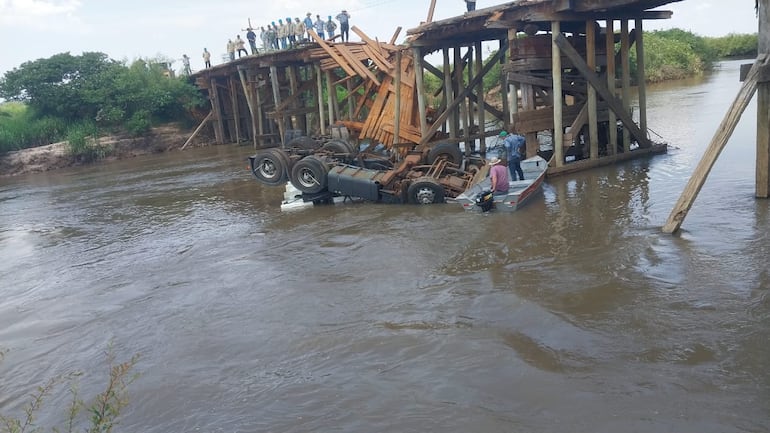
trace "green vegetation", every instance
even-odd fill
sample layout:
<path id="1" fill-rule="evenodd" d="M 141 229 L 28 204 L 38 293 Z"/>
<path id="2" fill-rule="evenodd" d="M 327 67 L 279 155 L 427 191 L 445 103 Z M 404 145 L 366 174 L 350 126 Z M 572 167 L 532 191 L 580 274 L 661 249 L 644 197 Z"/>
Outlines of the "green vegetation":
<path id="1" fill-rule="evenodd" d="M 91 52 L 76 56 L 64 52 L 48 58 L 27 62 L 0 77 L 0 97 L 14 102 L 0 105 L 0 152 L 46 144 L 69 137 L 82 137 L 81 131 L 87 124 L 90 130 L 112 131 L 124 130 L 137 136 L 148 131 L 155 122 L 189 121 L 189 112 L 203 103 L 200 93 L 186 78 L 169 78 L 165 62 L 139 59 L 128 65 L 109 59 L 105 53 Z M 71 147 L 82 150 L 82 142 Z"/>
<path id="2" fill-rule="evenodd" d="M 743 58 L 756 57 L 758 52 L 758 34 L 737 34 L 731 33 L 724 37 L 714 38 L 705 38 L 706 43 L 713 52 L 720 58 Z"/>
<path id="3" fill-rule="evenodd" d="M 30 396 L 30 400 L 24 407 L 22 417 L 14 417 L 0 414 L 0 433 L 26 433 L 41 432 L 48 429 L 37 425 L 37 418 L 44 406 L 45 399 L 60 385 L 69 384 L 72 397 L 66 411 L 63 427 L 51 426 L 50 431 L 72 433 L 85 425 L 85 433 L 110 433 L 117 424 L 117 420 L 128 403 L 127 387 L 138 377 L 131 372 L 139 359 L 136 355 L 128 361 L 116 364 L 113 352 L 109 350 L 106 355 L 109 368 L 109 378 L 104 391 L 98 394 L 88 403 L 81 399 L 78 391 L 77 379 L 82 373 L 74 373 L 49 380 L 46 384 L 38 387 Z M 5 352 L 0 352 L 1 361 Z"/>

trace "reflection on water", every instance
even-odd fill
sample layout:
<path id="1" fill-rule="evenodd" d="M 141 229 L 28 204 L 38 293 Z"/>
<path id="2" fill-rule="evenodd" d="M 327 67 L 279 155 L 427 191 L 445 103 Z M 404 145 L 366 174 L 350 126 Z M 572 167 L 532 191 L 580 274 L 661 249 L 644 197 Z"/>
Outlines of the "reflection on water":
<path id="1" fill-rule="evenodd" d="M 18 410 L 32 387 L 61 372 L 83 370 L 82 392 L 96 392 L 106 377 L 102 353 L 111 340 L 120 359 L 141 352 L 140 378 L 130 386 L 131 402 L 121 426 L 127 431 L 367 431 L 492 431 L 672 431 L 737 432 L 770 430 L 767 405 L 770 311 L 768 264 L 770 257 L 769 203 L 753 199 L 753 108 L 749 110 L 692 209 L 680 236 L 661 235 L 660 228 L 739 87 L 736 62 L 728 62 L 716 74 L 691 82 L 666 84 L 649 89 L 650 126 L 670 142 L 673 151 L 665 155 L 548 180 L 541 194 L 516 214 L 470 214 L 451 206 L 349 205 L 280 213 L 281 189 L 259 186 L 244 169 L 247 147 L 216 147 L 0 181 L 0 345 L 10 350 L 1 366 L 0 414 Z M 50 405 L 63 408 L 68 395 L 63 389 L 51 396 Z M 47 414 L 42 421 L 61 419 L 57 414 Z"/>

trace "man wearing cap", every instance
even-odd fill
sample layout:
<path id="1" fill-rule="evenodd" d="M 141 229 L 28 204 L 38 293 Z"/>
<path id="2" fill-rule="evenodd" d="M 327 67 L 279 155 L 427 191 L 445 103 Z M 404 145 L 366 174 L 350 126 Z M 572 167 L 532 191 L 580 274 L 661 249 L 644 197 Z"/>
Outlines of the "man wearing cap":
<path id="1" fill-rule="evenodd" d="M 337 15 L 336 18 L 340 23 L 340 30 L 341 38 L 343 42 L 349 42 L 349 20 L 351 16 L 347 11 L 343 9 L 340 14 Z"/>
<path id="2" fill-rule="evenodd" d="M 503 144 L 506 150 L 509 169 L 513 180 L 519 179 L 520 180 L 524 180 L 523 172 L 520 163 L 526 151 L 526 138 L 517 134 L 509 134 L 505 131 L 501 131 L 500 137 L 504 138 Z"/>
<path id="3" fill-rule="evenodd" d="M 491 191 L 495 194 L 507 194 L 509 190 L 509 181 L 507 168 L 501 164 L 501 159 L 494 156 L 490 162 Z"/>

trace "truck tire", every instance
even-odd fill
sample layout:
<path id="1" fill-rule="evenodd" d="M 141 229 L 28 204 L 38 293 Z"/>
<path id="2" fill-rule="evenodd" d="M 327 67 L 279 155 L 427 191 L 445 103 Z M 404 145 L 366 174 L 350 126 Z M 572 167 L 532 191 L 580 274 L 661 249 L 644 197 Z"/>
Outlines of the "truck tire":
<path id="1" fill-rule="evenodd" d="M 310 155 L 296 162 L 292 168 L 291 173 L 291 183 L 300 191 L 304 193 L 312 194 L 320 192 L 326 189 L 328 182 L 328 168 L 326 163 L 314 156 Z"/>
<path id="2" fill-rule="evenodd" d="M 407 193 L 409 204 L 425 204 L 444 203 L 445 199 L 443 187 L 434 179 L 429 177 L 421 177 L 412 182 L 408 188 Z"/>
<path id="3" fill-rule="evenodd" d="M 249 158 L 252 172 L 255 177 L 261 182 L 269 186 L 276 186 L 285 183 L 288 179 L 288 165 L 289 159 L 285 152 L 278 149 L 268 149 L 257 154 Z"/>
<path id="4" fill-rule="evenodd" d="M 341 139 L 331 139 L 324 144 L 320 149 L 329 151 L 333 153 L 343 154 L 349 154 L 352 158 L 357 152 L 353 145 L 346 141 Z"/>
<path id="5" fill-rule="evenodd" d="M 432 164 L 437 160 L 443 158 L 458 166 L 462 164 L 463 155 L 458 145 L 450 143 L 439 143 L 431 148 L 428 154 L 428 163 Z"/>

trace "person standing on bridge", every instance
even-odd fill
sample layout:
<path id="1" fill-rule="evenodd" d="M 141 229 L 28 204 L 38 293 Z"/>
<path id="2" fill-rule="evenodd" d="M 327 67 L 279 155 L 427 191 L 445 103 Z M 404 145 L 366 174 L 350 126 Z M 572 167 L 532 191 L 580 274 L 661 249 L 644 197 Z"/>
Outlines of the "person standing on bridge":
<path id="1" fill-rule="evenodd" d="M 190 58 L 185 54 L 183 54 L 182 59 L 183 66 L 184 70 L 184 73 L 189 76 L 191 73 Z"/>
<path id="2" fill-rule="evenodd" d="M 468 12 L 475 11 L 476 1 L 477 0 L 465 0 Z"/>
<path id="3" fill-rule="evenodd" d="M 303 21 L 304 26 L 307 33 L 306 38 L 307 36 L 307 40 L 312 40 L 312 39 L 309 32 L 313 30 L 314 24 L 312 19 L 312 15 L 309 11 Z"/>
<path id="4" fill-rule="evenodd" d="M 258 53 L 257 49 L 256 40 L 256 34 L 251 27 L 248 27 L 246 36 L 248 41 L 249 42 L 252 53 L 252 55 L 256 55 Z"/>
<path id="5" fill-rule="evenodd" d="M 316 20 L 313 24 L 315 30 L 318 35 L 321 39 L 325 39 L 325 35 L 324 31 L 325 29 L 325 25 L 324 21 L 320 18 L 320 15 L 316 15 Z"/>
<path id="6" fill-rule="evenodd" d="M 304 40 L 304 36 L 306 31 L 305 23 L 298 18 L 295 18 L 295 22 L 293 23 L 294 41 L 294 47 L 295 47 Z"/>
<path id="7" fill-rule="evenodd" d="M 230 39 L 228 39 L 227 46 L 227 51 L 230 61 L 234 61 L 235 59 L 235 43 Z"/>
<path id="8" fill-rule="evenodd" d="M 340 14 L 337 15 L 336 18 L 340 23 L 340 27 L 341 39 L 344 43 L 349 41 L 349 20 L 351 17 L 347 11 L 343 9 Z"/>
<path id="9" fill-rule="evenodd" d="M 282 19 L 279 19 L 277 29 L 277 39 L 280 43 L 280 49 L 286 49 L 288 37 L 288 26 L 284 23 Z"/>
<path id="10" fill-rule="evenodd" d="M 326 21 L 325 26 L 327 35 L 330 40 L 334 38 L 336 29 L 337 29 L 337 24 L 332 20 L 332 16 L 328 16 L 328 21 Z"/>
<path id="11" fill-rule="evenodd" d="M 246 42 L 241 39 L 240 35 L 237 35 L 235 43 L 235 44 L 238 54 L 239 59 L 241 56 L 241 52 L 242 52 L 248 56 L 248 52 L 245 48 L 245 43 Z"/>
<path id="12" fill-rule="evenodd" d="M 210 59 L 211 55 L 207 48 L 204 48 L 202 56 L 204 60 L 205 68 L 211 68 L 211 64 Z"/>

